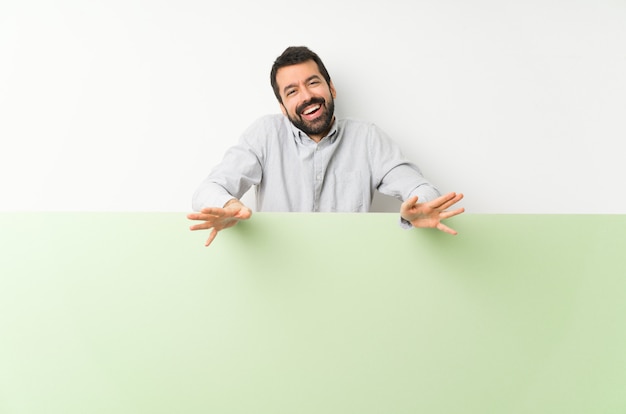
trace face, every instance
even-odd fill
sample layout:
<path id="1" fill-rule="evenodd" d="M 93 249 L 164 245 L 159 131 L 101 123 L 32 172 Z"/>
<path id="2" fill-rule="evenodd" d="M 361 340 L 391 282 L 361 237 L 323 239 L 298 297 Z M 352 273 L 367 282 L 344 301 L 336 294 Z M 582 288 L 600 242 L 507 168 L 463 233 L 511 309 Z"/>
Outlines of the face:
<path id="1" fill-rule="evenodd" d="M 318 143 L 330 130 L 334 117 L 334 100 L 336 93 L 332 83 L 328 84 L 320 73 L 316 63 L 313 60 L 298 64 L 284 67 L 277 71 L 276 80 L 282 100 L 281 109 L 294 125 Z"/>

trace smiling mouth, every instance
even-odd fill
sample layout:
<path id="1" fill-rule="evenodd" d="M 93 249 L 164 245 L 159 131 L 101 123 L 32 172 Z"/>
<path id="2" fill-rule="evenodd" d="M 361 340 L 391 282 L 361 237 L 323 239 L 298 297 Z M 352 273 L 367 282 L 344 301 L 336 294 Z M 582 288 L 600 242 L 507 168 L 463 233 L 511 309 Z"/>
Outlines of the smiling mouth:
<path id="1" fill-rule="evenodd" d="M 313 115 L 318 112 L 321 108 L 321 106 L 320 104 L 316 104 L 308 107 L 303 111 L 302 110 L 301 115 L 305 116 L 309 116 Z"/>

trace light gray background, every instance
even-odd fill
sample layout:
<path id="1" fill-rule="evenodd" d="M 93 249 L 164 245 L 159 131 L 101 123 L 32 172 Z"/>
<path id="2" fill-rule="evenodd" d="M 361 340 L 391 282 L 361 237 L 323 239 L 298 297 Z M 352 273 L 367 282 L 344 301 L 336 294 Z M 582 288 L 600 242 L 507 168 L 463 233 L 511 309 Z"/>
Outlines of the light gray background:
<path id="1" fill-rule="evenodd" d="M 622 184 L 626 176 L 622 146 L 626 135 L 626 0 L 437 1 L 369 0 L 300 2 L 276 0 L 219 2 L 178 0 L 48 1 L 0 1 L 0 210 L 97 211 L 189 211 L 192 191 L 250 123 L 261 115 L 280 111 L 269 86 L 269 70 L 274 59 L 289 45 L 306 45 L 318 52 L 328 67 L 338 92 L 338 115 L 370 120 L 386 130 L 442 191 L 460 191 L 467 195 L 463 205 L 472 213 L 626 213 L 626 197 Z M 377 211 L 397 211 L 397 201 L 380 197 L 375 204 Z"/>

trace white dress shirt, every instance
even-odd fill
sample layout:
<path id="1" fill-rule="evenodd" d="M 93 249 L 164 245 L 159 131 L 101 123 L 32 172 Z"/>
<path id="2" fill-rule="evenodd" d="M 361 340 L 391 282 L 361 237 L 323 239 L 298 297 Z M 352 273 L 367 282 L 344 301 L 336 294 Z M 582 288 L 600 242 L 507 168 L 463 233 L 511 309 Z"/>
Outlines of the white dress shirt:
<path id="1" fill-rule="evenodd" d="M 439 191 L 425 179 L 416 165 L 405 159 L 399 148 L 386 134 L 373 124 L 349 119 L 336 120 L 327 136 L 317 143 L 293 125 L 285 115 L 277 114 L 264 116 L 252 124 L 241 137 L 239 143 L 226 152 L 221 163 L 216 165 L 194 194 L 192 206 L 197 212 L 205 207 L 221 207 L 231 198 L 241 198 L 252 186 L 256 186 L 256 210 L 270 212 L 369 212 L 375 190 L 403 201 L 416 194 L 421 202 L 432 200 L 440 195 Z"/>

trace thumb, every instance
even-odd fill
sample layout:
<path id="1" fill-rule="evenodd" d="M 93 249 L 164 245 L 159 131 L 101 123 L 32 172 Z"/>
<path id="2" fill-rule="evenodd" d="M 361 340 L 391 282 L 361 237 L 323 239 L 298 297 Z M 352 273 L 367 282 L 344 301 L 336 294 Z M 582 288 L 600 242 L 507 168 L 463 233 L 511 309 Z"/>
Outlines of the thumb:
<path id="1" fill-rule="evenodd" d="M 403 203 L 402 202 L 402 207 L 409 208 L 415 204 L 416 204 L 418 200 L 418 196 L 413 196 L 409 198 Z"/>

